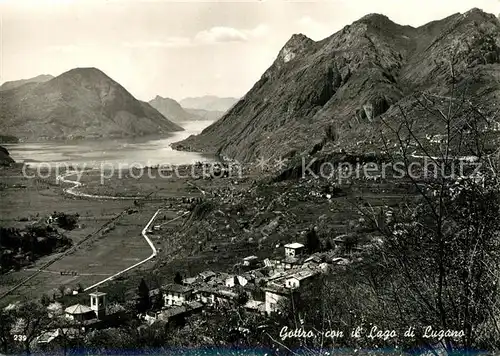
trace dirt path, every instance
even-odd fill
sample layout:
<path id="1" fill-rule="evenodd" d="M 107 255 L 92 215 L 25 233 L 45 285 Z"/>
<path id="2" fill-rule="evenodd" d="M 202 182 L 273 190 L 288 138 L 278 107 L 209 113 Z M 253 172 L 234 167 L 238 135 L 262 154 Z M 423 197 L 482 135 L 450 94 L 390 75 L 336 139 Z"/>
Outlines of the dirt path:
<path id="1" fill-rule="evenodd" d="M 67 174 L 61 175 L 56 178 L 56 181 L 60 183 L 65 183 L 73 185 L 72 187 L 63 189 L 64 193 L 74 196 L 78 197 L 95 199 L 116 200 L 131 200 L 142 199 L 145 197 L 122 197 L 112 196 L 94 195 L 80 192 L 76 189 L 83 187 L 83 184 L 77 181 L 71 180 L 66 179 L 66 178 L 77 174 L 77 172 L 68 172 Z"/>

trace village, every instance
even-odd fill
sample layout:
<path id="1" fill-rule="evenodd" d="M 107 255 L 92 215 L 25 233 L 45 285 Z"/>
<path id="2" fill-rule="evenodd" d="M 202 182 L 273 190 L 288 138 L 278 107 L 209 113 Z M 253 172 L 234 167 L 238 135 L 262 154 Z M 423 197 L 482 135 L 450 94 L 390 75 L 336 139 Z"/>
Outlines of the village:
<path id="1" fill-rule="evenodd" d="M 334 265 L 345 265 L 350 263 L 349 259 L 335 256 L 334 250 L 309 254 L 304 243 L 293 242 L 277 248 L 276 256 L 262 260 L 255 256 L 249 256 L 242 259 L 235 268 L 239 273 L 214 272 L 208 269 L 194 276 L 183 277 L 177 276 L 174 281 L 159 288 L 147 290 L 147 301 L 142 300 L 137 293 L 133 305 L 146 304 L 137 309 L 143 311 L 131 316 L 126 310 L 126 306 L 115 303 L 108 303 L 107 294 L 96 290 L 88 294 L 89 303 L 79 303 L 67 306 L 56 300 L 46 306 L 46 316 L 55 322 L 49 322 L 45 328 L 40 328 L 32 339 L 30 347 L 38 350 L 50 349 L 52 343 L 63 338 L 70 339 L 79 337 L 91 331 L 120 326 L 132 317 L 140 321 L 143 326 L 151 325 L 157 322 L 168 324 L 207 310 L 216 310 L 236 304 L 251 313 L 267 316 L 280 311 L 293 295 L 298 295 L 322 275 L 330 273 Z M 27 323 L 21 318 L 16 320 L 10 331 L 13 339 L 19 341 L 26 341 L 25 331 Z M 19 307 L 19 303 L 6 306 L 5 311 L 12 311 Z M 336 241 L 342 243 L 342 235 Z"/>

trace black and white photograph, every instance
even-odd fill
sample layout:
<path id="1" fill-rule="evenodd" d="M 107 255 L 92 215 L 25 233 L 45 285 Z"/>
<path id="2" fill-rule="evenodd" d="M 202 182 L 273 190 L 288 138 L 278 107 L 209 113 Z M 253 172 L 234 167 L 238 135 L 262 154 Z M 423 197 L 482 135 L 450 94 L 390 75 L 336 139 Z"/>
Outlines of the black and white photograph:
<path id="1" fill-rule="evenodd" d="M 500 0 L 177 0 L 0 0 L 0 355 L 64 356 L 68 355 L 269 356 L 468 356 L 500 354 Z"/>

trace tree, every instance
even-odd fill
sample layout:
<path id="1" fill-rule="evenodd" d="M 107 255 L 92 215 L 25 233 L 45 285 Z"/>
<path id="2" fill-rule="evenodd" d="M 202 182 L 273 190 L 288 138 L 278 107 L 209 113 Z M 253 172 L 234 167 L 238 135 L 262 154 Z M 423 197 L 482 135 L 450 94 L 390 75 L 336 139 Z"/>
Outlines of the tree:
<path id="1" fill-rule="evenodd" d="M 51 321 L 45 307 L 39 303 L 32 301 L 28 301 L 20 305 L 21 306 L 14 312 L 15 319 L 19 321 L 19 327 L 16 333 L 24 348 L 24 352 L 27 354 L 31 354 L 31 344 L 34 339 L 46 331 Z"/>
<path id="2" fill-rule="evenodd" d="M 388 130 L 382 133 L 386 154 L 395 166 L 398 162 L 403 167 L 404 177 L 415 193 L 395 208 L 390 220 L 381 225 L 377 209 L 358 203 L 358 209 L 381 236 L 383 241 L 375 252 L 381 258 L 374 262 L 378 275 L 385 274 L 388 279 L 369 277 L 374 297 L 387 303 L 385 317 L 392 317 L 398 322 L 424 327 L 430 325 L 435 330 L 456 330 L 458 337 L 445 336 L 442 341 L 449 354 L 458 348 L 469 349 L 473 347 L 491 349 L 500 337 L 498 318 L 500 309 L 498 277 L 500 273 L 500 224 L 498 220 L 500 213 L 500 183 L 488 138 L 496 113 L 487 106 L 482 106 L 479 100 L 467 95 L 465 88 L 460 94 L 456 87 L 458 80 L 452 65 L 451 93 L 445 97 L 423 92 L 414 97 L 415 104 L 411 109 L 399 107 L 399 120 L 383 121 Z M 421 124 L 428 120 L 434 122 L 442 130 L 437 141 L 424 137 Z M 390 143 L 396 141 L 397 153 Z"/>
<path id="3" fill-rule="evenodd" d="M 15 320 L 13 314 L 9 311 L 3 310 L 5 309 L 0 309 L 0 342 L 3 354 L 7 354 L 9 351 L 9 346 L 12 341 L 11 329 L 13 325 Z"/>
<path id="4" fill-rule="evenodd" d="M 150 306 L 149 289 L 144 279 L 141 279 L 141 281 L 138 287 L 138 295 L 137 306 L 137 310 L 139 313 L 143 313 L 150 309 L 151 305 Z"/>
<path id="5" fill-rule="evenodd" d="M 174 278 L 174 283 L 178 284 L 182 284 L 183 280 L 182 275 L 181 276 L 180 272 L 176 272 L 176 274 Z"/>
<path id="6" fill-rule="evenodd" d="M 311 254 L 317 252 L 321 250 L 321 242 L 314 227 L 307 232 L 306 237 L 306 248 L 309 254 Z"/>

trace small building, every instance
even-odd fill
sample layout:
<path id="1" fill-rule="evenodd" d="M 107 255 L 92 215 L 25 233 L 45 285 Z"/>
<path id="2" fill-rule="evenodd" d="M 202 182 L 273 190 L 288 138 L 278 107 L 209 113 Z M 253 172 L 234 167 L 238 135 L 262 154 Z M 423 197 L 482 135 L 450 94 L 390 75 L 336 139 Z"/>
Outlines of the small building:
<path id="1" fill-rule="evenodd" d="M 248 284 L 248 280 L 245 277 L 236 275 L 237 276 L 232 276 L 228 277 L 225 281 L 225 286 L 229 288 L 232 288 L 237 285 L 244 287 L 245 286 Z"/>
<path id="2" fill-rule="evenodd" d="M 288 257 L 295 257 L 299 256 L 303 253 L 304 249 L 304 245 L 299 243 L 294 242 L 296 243 L 291 243 L 284 246 L 285 250 L 285 256 Z"/>
<path id="3" fill-rule="evenodd" d="M 191 300 L 193 296 L 193 289 L 190 287 L 177 284 L 171 284 L 166 286 L 162 287 L 163 291 L 164 301 L 165 306 L 171 306 L 175 305 L 177 306 L 181 306 L 185 303 Z"/>
<path id="4" fill-rule="evenodd" d="M 295 289 L 303 287 L 308 284 L 311 280 L 319 274 L 319 272 L 318 271 L 308 270 L 303 270 L 289 276 L 285 279 L 285 287 L 286 287 L 290 289 Z"/>
<path id="5" fill-rule="evenodd" d="M 270 314 L 279 311 L 280 307 L 280 304 L 284 302 L 289 299 L 292 294 L 291 289 L 282 288 L 275 286 L 270 286 L 263 289 L 265 293 L 265 300 L 264 309 L 265 313 Z"/>
<path id="6" fill-rule="evenodd" d="M 200 302 L 204 304 L 211 305 L 215 304 L 215 291 L 208 287 L 204 288 L 200 288 L 195 291 L 195 299 Z"/>
<path id="7" fill-rule="evenodd" d="M 75 304 L 65 309 L 65 313 L 66 317 L 72 320 L 78 321 L 81 322 L 88 320 L 95 319 L 96 317 L 95 311 L 85 305 L 79 304 Z"/>
<path id="8" fill-rule="evenodd" d="M 251 256 L 250 256 L 243 258 L 243 266 L 254 266 L 256 265 L 258 261 L 258 257 L 254 255 L 253 255 Z"/>

